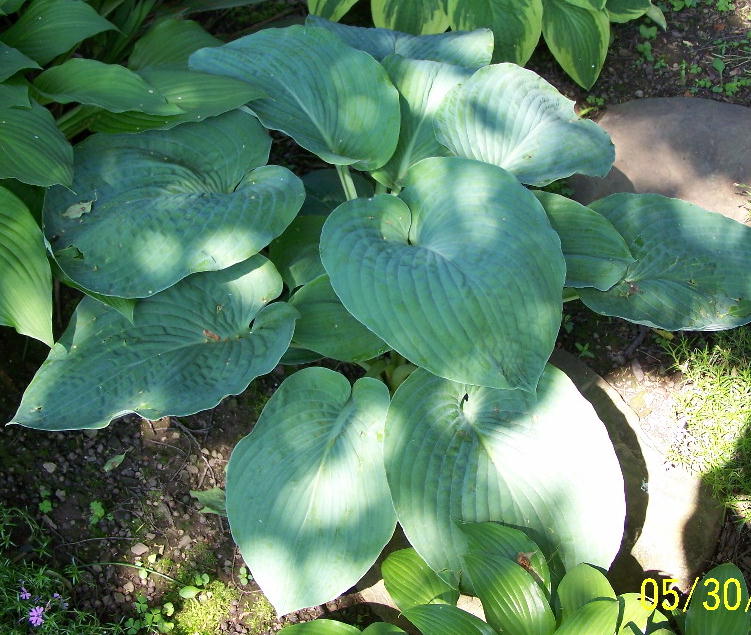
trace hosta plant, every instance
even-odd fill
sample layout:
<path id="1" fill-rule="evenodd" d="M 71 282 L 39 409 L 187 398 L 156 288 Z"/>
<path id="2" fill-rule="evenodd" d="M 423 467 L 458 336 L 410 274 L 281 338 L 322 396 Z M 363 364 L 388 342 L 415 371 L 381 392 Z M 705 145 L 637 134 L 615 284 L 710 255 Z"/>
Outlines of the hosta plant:
<path id="1" fill-rule="evenodd" d="M 610 24 L 627 22 L 647 15 L 665 30 L 667 24 L 660 8 L 650 0 L 415 0 L 408 2 L 401 0 L 369 0 L 374 26 L 416 35 L 441 33 L 450 28 L 455 31 L 482 28 L 491 28 L 495 37 L 495 49 L 493 61 L 526 64 L 542 37 L 558 63 L 577 84 L 588 89 L 595 83 L 602 69 L 611 42 Z M 308 7 L 311 14 L 336 22 L 348 12 L 357 0 L 308 0 Z"/>
<path id="2" fill-rule="evenodd" d="M 459 526 L 467 538 L 467 548 L 461 556 L 462 570 L 461 590 L 481 599 L 485 621 L 457 607 L 459 589 L 446 583 L 410 548 L 392 552 L 383 563 L 381 569 L 385 585 L 402 615 L 425 635 L 493 635 L 497 633 L 577 635 L 680 633 L 687 635 L 747 635 L 751 618 L 743 609 L 749 598 L 743 574 L 734 564 L 716 566 L 699 580 L 691 597 L 681 597 L 665 579 L 661 590 L 655 578 L 649 578 L 643 586 L 647 593 L 626 593 L 617 595 L 601 570 L 585 562 L 573 567 L 561 578 L 556 578 L 538 546 L 523 532 L 497 523 L 467 523 Z M 360 629 L 332 620 L 318 620 L 283 628 L 281 635 L 359 635 Z M 400 627 L 376 622 L 363 631 L 366 635 L 406 633 Z"/>
<path id="3" fill-rule="evenodd" d="M 170 127 L 186 121 L 198 121 L 243 104 L 257 95 L 243 82 L 187 70 L 187 58 L 195 49 L 222 44 L 196 22 L 172 17 L 174 10 L 159 0 L 120 0 L 115 2 L 71 0 L 0 0 L 0 180 L 0 258 L 5 265 L 0 290 L 0 324 L 14 326 L 19 332 L 53 345 L 51 289 L 53 274 L 67 284 L 76 284 L 48 264 L 44 240 L 33 218 L 37 215 L 35 190 L 17 183 L 40 187 L 73 185 L 74 155 L 70 141 L 89 130 L 130 131 Z M 192 0 L 179 10 L 184 12 L 244 3 Z M 74 219 L 88 212 L 95 195 L 66 210 L 67 218 Z M 128 308 L 129 302 L 109 302 L 120 308 Z"/>
<path id="4" fill-rule="evenodd" d="M 412 37 L 389 31 L 308 25 L 268 30 L 191 53 L 189 70 L 246 86 L 249 105 L 201 120 L 137 133 L 95 134 L 76 145 L 72 187 L 51 187 L 44 202 L 43 229 L 55 265 L 87 294 L 25 393 L 12 423 L 47 430 L 99 428 L 130 411 L 151 419 L 208 409 L 281 363 L 300 363 L 326 356 L 363 365 L 370 374 L 355 381 L 324 367 L 308 367 L 289 376 L 270 399 L 252 431 L 234 450 L 227 470 L 226 509 L 233 536 L 256 580 L 280 614 L 328 601 L 355 584 L 375 561 L 399 522 L 418 554 L 446 585 L 457 589 L 465 579 L 466 523 L 497 521 L 520 528 L 535 542 L 556 579 L 583 561 L 607 569 L 620 548 L 625 512 L 623 477 L 607 432 L 593 409 L 565 374 L 549 363 L 561 320 L 563 297 L 578 298 L 596 312 L 666 329 L 721 329 L 751 322 L 751 228 L 683 202 L 655 195 L 616 194 L 588 206 L 536 189 L 576 172 L 604 176 L 615 158 L 610 138 L 595 123 L 576 118 L 572 103 L 535 74 L 510 63 L 492 64 L 492 35 L 488 30 Z M 280 131 L 333 167 L 299 177 L 286 168 L 267 164 L 270 142 L 266 129 Z"/>

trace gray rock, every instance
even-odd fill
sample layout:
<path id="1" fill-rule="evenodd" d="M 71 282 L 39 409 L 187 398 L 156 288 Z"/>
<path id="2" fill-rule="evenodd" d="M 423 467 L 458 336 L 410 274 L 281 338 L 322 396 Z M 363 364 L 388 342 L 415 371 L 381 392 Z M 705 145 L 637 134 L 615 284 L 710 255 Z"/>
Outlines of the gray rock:
<path id="1" fill-rule="evenodd" d="M 678 580 L 677 586 L 685 591 L 689 589 L 695 575 L 700 574 L 713 555 L 724 517 L 724 509 L 701 479 L 678 467 L 668 466 L 658 440 L 651 438 L 644 430 L 638 417 L 613 387 L 574 356 L 557 349 L 550 361 L 567 374 L 591 403 L 608 430 L 623 472 L 626 486 L 627 512 L 625 534 L 620 553 L 611 567 L 611 579 L 617 592 L 638 591 L 643 578 L 661 575 Z"/>
<path id="2" fill-rule="evenodd" d="M 616 150 L 616 162 L 609 175 L 602 179 L 578 175 L 571 180 L 576 199 L 585 204 L 616 192 L 656 193 L 684 199 L 742 222 L 746 222 L 751 206 L 751 199 L 735 184 L 751 184 L 751 108 L 706 99 L 674 97 L 641 99 L 610 107 L 598 122 L 612 137 Z"/>
<path id="3" fill-rule="evenodd" d="M 130 550 L 134 555 L 139 556 L 143 555 L 149 551 L 149 547 L 144 544 L 139 542 L 132 546 Z"/>

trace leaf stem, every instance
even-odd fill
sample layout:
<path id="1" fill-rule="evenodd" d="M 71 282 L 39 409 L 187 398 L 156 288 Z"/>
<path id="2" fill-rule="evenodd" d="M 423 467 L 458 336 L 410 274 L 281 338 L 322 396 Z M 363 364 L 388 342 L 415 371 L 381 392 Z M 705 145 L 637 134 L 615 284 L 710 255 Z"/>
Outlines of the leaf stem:
<path id="1" fill-rule="evenodd" d="M 358 198 L 357 192 L 351 175 L 348 166 L 337 165 L 336 168 L 338 174 L 347 200 L 353 200 Z"/>
<path id="2" fill-rule="evenodd" d="M 377 182 L 376 181 L 375 192 L 376 195 L 385 194 L 387 193 L 387 187 L 383 183 Z"/>
<path id="3" fill-rule="evenodd" d="M 563 290 L 562 299 L 563 303 L 579 299 L 579 295 L 576 289 L 570 288 L 564 288 Z"/>

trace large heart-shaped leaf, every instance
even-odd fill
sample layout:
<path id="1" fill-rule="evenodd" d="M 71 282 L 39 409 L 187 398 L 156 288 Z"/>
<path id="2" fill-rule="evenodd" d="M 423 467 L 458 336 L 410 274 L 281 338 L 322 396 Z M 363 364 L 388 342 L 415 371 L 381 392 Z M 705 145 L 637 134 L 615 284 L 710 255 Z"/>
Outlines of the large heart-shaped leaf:
<path id="1" fill-rule="evenodd" d="M 463 572 L 471 582 L 474 591 L 481 601 L 489 624 L 500 633 L 517 633 L 521 635 L 549 635 L 555 630 L 555 619 L 544 592 L 530 573 L 513 560 L 500 556 L 485 554 L 479 555 L 469 554 L 464 557 L 463 562 L 465 567 Z"/>
<path id="2" fill-rule="evenodd" d="M 42 233 L 28 209 L 20 200 L 5 188 L 0 187 L 0 271 L 0 324 L 12 326 L 20 333 L 33 337 L 51 346 L 53 342 L 52 327 L 52 280 Z"/>
<path id="3" fill-rule="evenodd" d="M 497 635 L 494 629 L 477 617 L 454 606 L 445 604 L 432 604 L 413 607 L 403 612 L 404 616 L 424 633 L 432 635 Z"/>
<path id="4" fill-rule="evenodd" d="M 113 112 L 121 112 L 133 110 L 151 114 L 171 115 L 183 113 L 179 107 L 168 103 L 165 97 L 136 73 L 116 64 L 106 64 L 92 59 L 74 58 L 62 64 L 53 67 L 45 71 L 34 80 L 34 87 L 47 98 L 60 103 L 75 102 L 98 106 Z"/>
<path id="5" fill-rule="evenodd" d="M 58 128 L 49 110 L 32 101 L 31 108 L 0 108 L 0 178 L 14 178 L 28 184 L 44 186 L 59 184 L 67 186 L 71 185 L 73 174 L 73 149 Z"/>
<path id="6" fill-rule="evenodd" d="M 296 308 L 300 314 L 293 340 L 293 346 L 314 351 L 334 359 L 353 362 L 369 360 L 382 354 L 390 349 L 386 344 L 347 312 L 332 288 L 328 276 L 324 274 L 306 284 L 296 292 L 290 300 L 290 304 Z"/>
<path id="7" fill-rule="evenodd" d="M 540 546 L 552 565 L 571 567 L 584 560 L 608 568 L 620 547 L 625 513 L 623 478 L 608 434 L 592 408 L 564 373 L 548 365 L 535 394 L 517 390 L 499 390 L 449 382 L 418 369 L 395 391 L 386 426 L 385 460 L 389 484 L 399 520 L 412 546 L 441 577 L 451 584 L 457 584 L 462 568 L 461 558 L 469 544 L 460 522 L 499 521 L 522 529 Z"/>
<path id="8" fill-rule="evenodd" d="M 392 552 L 381 565 L 381 569 L 386 589 L 400 610 L 404 611 L 415 606 L 432 603 L 455 605 L 459 597 L 459 591 L 451 587 L 434 572 L 428 566 L 412 547 Z"/>
<path id="9" fill-rule="evenodd" d="M 538 43 L 541 34 L 543 9 L 542 0 L 448 0 L 448 4 L 452 27 L 461 30 L 469 30 L 479 27 L 490 27 L 493 31 L 495 43 L 495 52 L 493 57 L 494 61 L 511 62 L 523 65 L 528 61 Z"/>
<path id="10" fill-rule="evenodd" d="M 383 464 L 383 428 L 389 404 L 389 391 L 383 383 L 371 378 L 360 379 L 351 387 L 345 377 L 326 368 L 307 368 L 289 377 L 270 398 L 251 434 L 240 441 L 233 452 L 227 470 L 227 510 L 233 537 L 260 587 L 280 615 L 331 600 L 351 586 L 368 570 L 392 535 L 396 523 Z"/>
<path id="11" fill-rule="evenodd" d="M 579 119 L 573 111 L 574 102 L 561 95 L 555 88 L 533 72 L 511 64 L 499 64 L 480 69 L 466 83 L 455 88 L 444 101 L 435 118 L 437 139 L 456 155 L 472 158 L 501 166 L 514 174 L 523 184 L 546 185 L 555 180 L 579 173 L 603 177 L 610 169 L 615 157 L 613 144 L 605 131 L 592 121 Z"/>
<path id="12" fill-rule="evenodd" d="M 381 28 L 386 28 L 417 35 L 426 34 L 439 34 L 445 31 L 450 25 L 450 20 L 446 11 L 445 2 L 432 0 L 371 0 L 371 10 L 374 26 Z"/>
<path id="13" fill-rule="evenodd" d="M 321 17 L 327 20 L 337 21 L 347 13 L 357 0 L 308 0 L 308 9 L 310 14 Z"/>
<path id="14" fill-rule="evenodd" d="M 401 198 L 385 195 L 350 201 L 340 206 L 329 217 L 321 234 L 321 257 L 333 287 L 348 311 L 389 345 L 417 365 L 443 377 L 474 384 L 534 391 L 554 344 L 560 323 L 562 286 L 566 271 L 558 240 L 536 198 L 511 175 L 498 167 L 461 158 L 430 158 L 411 168 Z"/>
<path id="15" fill-rule="evenodd" d="M 382 166 L 393 153 L 398 138 L 399 120 L 398 95 L 383 68 L 371 57 L 344 44 L 341 40 L 325 29 L 314 27 L 293 26 L 282 29 L 267 29 L 239 39 L 220 47 L 201 49 L 190 56 L 191 69 L 237 78 L 265 92 L 270 97 L 253 101 L 252 109 L 266 127 L 279 130 L 293 137 L 298 144 L 320 156 L 326 162 L 338 165 L 351 165 L 362 170 L 371 170 Z"/>
<path id="16" fill-rule="evenodd" d="M 102 110 L 91 119 L 90 128 L 95 131 L 112 133 L 129 132 L 138 132 L 151 129 L 165 130 L 187 122 L 196 122 L 225 113 L 263 95 L 259 90 L 246 83 L 232 78 L 190 71 L 161 68 L 148 68 L 137 71 L 138 76 L 142 78 L 167 100 L 168 110 L 179 113 L 170 115 L 155 115 L 134 111 L 115 113 Z"/>
<path id="17" fill-rule="evenodd" d="M 4 43 L 17 49 L 40 64 L 45 65 L 55 57 L 70 50 L 73 46 L 85 39 L 103 31 L 117 29 L 114 25 L 102 17 L 88 3 L 78 0 L 33 0 L 12 26 L 3 32 L 2 37 Z"/>
<path id="18" fill-rule="evenodd" d="M 281 279 L 271 263 L 260 255 L 227 269 L 191 276 L 165 291 L 135 305 L 133 324 L 116 311 L 91 298 L 84 298 L 78 306 L 69 326 L 29 385 L 12 423 L 38 429 L 53 430 L 101 428 L 117 417 L 132 412 L 149 419 L 186 415 L 214 407 L 225 396 L 242 392 L 254 377 L 271 372 L 291 341 L 296 311 L 284 303 L 266 304 L 282 291 Z"/>
<path id="19" fill-rule="evenodd" d="M 623 237 L 635 260 L 628 268 L 622 280 L 605 293 L 594 289 L 580 289 L 580 297 L 588 307 L 599 313 L 621 317 L 634 322 L 668 330 L 713 330 L 733 328 L 751 322 L 751 278 L 747 275 L 751 268 L 751 228 L 719 214 L 707 211 L 687 202 L 654 194 L 616 194 L 595 202 L 589 206 L 608 219 Z"/>
<path id="20" fill-rule="evenodd" d="M 470 32 L 456 31 L 418 36 L 382 28 L 366 28 L 339 24 L 314 16 L 308 16 L 306 23 L 315 26 L 323 27 L 335 34 L 351 47 L 365 51 L 380 61 L 392 54 L 396 54 L 409 59 L 422 59 L 443 62 L 475 69 L 490 64 L 493 52 L 493 32 L 486 28 L 480 28 Z"/>
<path id="21" fill-rule="evenodd" d="M 10 77 L 20 70 L 32 68 L 40 68 L 36 62 L 19 51 L 0 42 L 0 81 L 3 81 Z"/>
<path id="22" fill-rule="evenodd" d="M 284 167 L 262 165 L 268 157 L 270 140 L 255 118 L 238 110 L 197 124 L 185 124 L 168 131 L 152 131 L 138 135 L 93 135 L 77 146 L 74 191 L 56 187 L 48 192 L 44 210 L 45 232 L 53 247 L 55 258 L 67 275 L 84 287 L 103 294 L 124 297 L 147 297 L 168 287 L 193 272 L 223 269 L 258 252 L 285 229 L 299 210 L 305 194 L 301 181 Z"/>
<path id="23" fill-rule="evenodd" d="M 408 170 L 414 164 L 425 158 L 447 154 L 446 148 L 439 143 L 435 134 L 433 121 L 438 108 L 451 89 L 471 76 L 471 71 L 466 68 L 433 61 L 409 59 L 394 55 L 386 58 L 382 63 L 400 94 L 401 122 L 399 141 L 393 155 L 386 165 L 371 174 L 375 179 L 391 188 L 402 186 Z"/>
<path id="24" fill-rule="evenodd" d="M 146 32 L 135 44 L 132 52 L 128 61 L 128 66 L 133 69 L 169 65 L 173 67 L 178 66 L 187 69 L 187 64 L 190 54 L 200 48 L 219 46 L 224 43 L 211 35 L 197 22 L 190 20 L 167 18 L 159 21 Z"/>
<path id="25" fill-rule="evenodd" d="M 542 29 L 546 43 L 556 59 L 570 77 L 584 88 L 589 89 L 598 78 L 606 57 L 610 40 L 610 27 L 607 9 L 596 9 L 572 5 L 568 0 L 543 0 L 544 7 Z"/>
<path id="26" fill-rule="evenodd" d="M 629 265 L 633 264 L 634 260 L 623 238 L 607 219 L 593 210 L 563 196 L 541 191 L 533 192 L 544 208 L 553 227 L 560 237 L 562 250 L 566 261 L 566 286 L 574 288 L 591 287 L 604 291 L 609 289 L 623 278 Z"/>

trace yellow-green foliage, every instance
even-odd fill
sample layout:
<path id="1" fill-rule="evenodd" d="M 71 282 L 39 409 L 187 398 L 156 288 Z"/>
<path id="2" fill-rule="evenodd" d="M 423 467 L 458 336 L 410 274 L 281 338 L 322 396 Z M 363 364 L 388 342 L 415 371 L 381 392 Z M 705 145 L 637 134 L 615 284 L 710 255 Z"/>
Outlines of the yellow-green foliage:
<path id="1" fill-rule="evenodd" d="M 236 590 L 228 587 L 220 581 L 213 581 L 194 599 L 185 601 L 182 609 L 175 613 L 174 618 L 175 627 L 174 632 L 178 635 L 212 635 L 219 632 L 220 625 L 230 616 L 232 602 L 240 599 L 240 593 Z"/>

